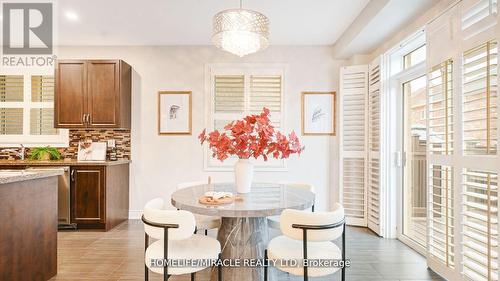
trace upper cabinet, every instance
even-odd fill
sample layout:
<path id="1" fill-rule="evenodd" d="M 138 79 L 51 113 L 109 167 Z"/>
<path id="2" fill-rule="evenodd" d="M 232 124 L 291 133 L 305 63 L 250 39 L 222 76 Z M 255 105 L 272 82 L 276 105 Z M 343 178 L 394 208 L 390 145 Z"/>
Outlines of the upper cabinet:
<path id="1" fill-rule="evenodd" d="M 54 120 L 56 128 L 90 128 L 130 129 L 131 117 L 131 67 L 123 61 L 119 60 L 59 60 L 56 65 L 55 115 Z"/>

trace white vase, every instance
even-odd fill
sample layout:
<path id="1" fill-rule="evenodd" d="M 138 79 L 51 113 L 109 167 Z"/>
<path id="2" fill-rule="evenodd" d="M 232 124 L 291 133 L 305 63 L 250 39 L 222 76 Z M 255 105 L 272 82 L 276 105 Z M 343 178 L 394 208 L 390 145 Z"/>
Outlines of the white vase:
<path id="1" fill-rule="evenodd" d="M 240 159 L 236 162 L 235 167 L 235 175 L 236 191 L 239 193 L 249 193 L 251 190 L 251 186 L 253 178 L 254 170 L 254 166 L 252 162 L 248 159 Z"/>

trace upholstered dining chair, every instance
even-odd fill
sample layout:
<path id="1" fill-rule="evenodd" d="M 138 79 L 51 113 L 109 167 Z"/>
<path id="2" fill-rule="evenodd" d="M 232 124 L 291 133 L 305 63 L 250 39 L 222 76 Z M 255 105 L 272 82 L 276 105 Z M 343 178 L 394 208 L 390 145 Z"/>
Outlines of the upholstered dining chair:
<path id="1" fill-rule="evenodd" d="M 315 190 L 313 185 L 303 183 L 289 182 L 281 181 L 283 182 L 278 182 L 278 184 L 285 184 L 288 186 L 299 188 L 315 193 Z M 268 226 L 271 228 L 279 230 L 280 228 L 280 217 L 281 216 L 278 215 L 274 216 L 268 217 Z M 309 211 L 314 212 L 314 204 L 313 204 Z"/>
<path id="2" fill-rule="evenodd" d="M 201 230 L 204 231 L 205 235 L 209 234 L 208 233 L 208 230 L 215 229 L 219 228 L 221 224 L 221 218 L 219 217 L 202 215 L 200 214 L 194 214 L 196 222 L 196 226 L 195 233 L 196 233 Z M 177 185 L 177 189 L 187 188 L 190 187 L 200 185 L 209 184 L 211 183 L 211 179 L 210 177 L 205 181 L 201 181 L 187 182 L 181 183 Z"/>
<path id="3" fill-rule="evenodd" d="M 175 210 L 164 210 L 164 200 L 159 197 L 150 201 L 145 205 L 142 220 L 144 224 L 145 232 L 145 280 L 149 280 L 149 270 L 156 273 L 163 275 L 163 280 L 165 281 L 172 275 L 176 275 L 191 274 L 191 280 L 195 281 L 195 273 L 206 268 L 201 265 L 198 267 L 191 266 L 185 267 L 168 267 L 168 260 L 215 260 L 220 259 L 221 247 L 219 242 L 215 239 L 207 236 L 194 234 L 195 224 L 195 219 L 193 214 L 189 211 Z M 222 281 L 221 268 L 218 266 L 218 280 Z M 149 245 L 150 237 L 157 240 Z"/>
<path id="4" fill-rule="evenodd" d="M 288 209 L 283 211 L 281 217 L 281 230 L 284 235 L 276 237 L 270 241 L 265 252 L 265 257 L 274 260 L 336 260 L 345 262 L 345 225 L 344 208 L 339 204 L 335 204 L 332 212 L 311 212 Z M 285 265 L 278 262 L 274 265 L 279 269 L 290 274 L 304 277 L 303 281 L 308 281 L 308 277 L 318 277 L 330 275 L 338 271 L 340 267 L 309 267 L 305 264 L 296 266 Z M 336 240 L 342 236 L 342 249 L 332 242 Z M 342 265 L 341 272 L 341 280 L 345 281 L 345 269 Z M 264 280 L 267 281 L 268 273 L 268 265 L 264 269 Z"/>

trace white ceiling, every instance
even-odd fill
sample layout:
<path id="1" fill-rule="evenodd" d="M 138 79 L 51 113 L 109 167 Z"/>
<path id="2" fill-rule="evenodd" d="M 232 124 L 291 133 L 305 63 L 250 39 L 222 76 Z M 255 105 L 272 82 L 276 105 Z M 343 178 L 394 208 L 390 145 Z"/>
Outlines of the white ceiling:
<path id="1" fill-rule="evenodd" d="M 213 15 L 222 10 L 239 6 L 239 0 L 76 0 L 56 1 L 58 13 L 58 45 L 209 45 L 211 36 L 212 20 Z M 243 7 L 256 10 L 268 16 L 270 20 L 270 45 L 332 45 L 340 37 L 370 0 L 243 0 Z M 78 20 L 68 20 L 68 16 L 74 18 Z"/>
<path id="2" fill-rule="evenodd" d="M 389 37 L 398 31 L 403 26 L 407 23 L 423 13 L 432 6 L 436 4 L 437 0 L 392 0 L 387 3 L 364 27 L 348 45 L 345 51 L 348 55 L 364 53 L 371 51 Z"/>

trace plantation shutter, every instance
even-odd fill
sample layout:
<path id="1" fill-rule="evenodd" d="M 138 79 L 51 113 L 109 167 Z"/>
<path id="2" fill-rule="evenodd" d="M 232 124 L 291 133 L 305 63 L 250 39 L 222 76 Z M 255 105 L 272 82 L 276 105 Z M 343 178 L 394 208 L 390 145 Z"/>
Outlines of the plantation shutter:
<path id="1" fill-rule="evenodd" d="M 23 135 L 23 108 L 0 108 L 0 135 Z"/>
<path id="2" fill-rule="evenodd" d="M 495 26 L 497 22 L 497 0 L 462 0 L 462 16 L 461 20 L 462 34 L 462 39 L 465 40 L 469 39 L 481 33 L 490 28 Z"/>
<path id="3" fill-rule="evenodd" d="M 244 86 L 244 75 L 216 75 L 214 85 L 215 89 L 214 102 L 214 109 L 215 113 L 233 113 L 237 112 L 242 113 L 245 107 Z"/>
<path id="4" fill-rule="evenodd" d="M 23 77 L 22 75 L 0 75 L 0 102 L 21 102 L 24 100 Z"/>
<path id="5" fill-rule="evenodd" d="M 42 76 L 38 75 L 31 77 L 31 98 L 32 102 L 54 102 L 54 86 L 55 88 L 54 76 Z"/>
<path id="6" fill-rule="evenodd" d="M 428 240 L 429 248 L 428 259 L 438 262 L 442 265 L 451 269 L 455 268 L 455 243 L 454 226 L 456 216 L 454 210 L 455 207 L 453 177 L 454 177 L 453 168 L 449 166 L 439 165 L 431 165 L 429 168 L 429 185 L 428 189 L 429 195 L 429 224 L 429 236 Z"/>
<path id="7" fill-rule="evenodd" d="M 364 65 L 342 67 L 340 73 L 340 124 L 340 166 L 339 177 L 340 195 L 341 201 L 345 209 L 346 220 L 349 225 L 367 226 L 367 150 L 366 146 L 367 128 L 367 120 L 368 72 L 368 67 Z"/>
<path id="8" fill-rule="evenodd" d="M 499 35 L 498 26 L 497 0 L 464 0 L 427 26 L 429 53 L 427 64 L 431 66 L 428 73 L 428 148 L 427 152 L 428 166 L 428 248 L 427 263 L 429 267 L 448 280 L 462 280 L 485 281 L 498 280 L 498 237 L 498 174 L 500 170 L 500 160 L 497 149 L 498 133 L 498 100 L 497 96 L 498 74 L 498 55 L 497 40 Z"/>
<path id="9" fill-rule="evenodd" d="M 453 67 L 451 59 L 444 62 L 432 68 L 431 72 L 428 75 L 428 125 L 429 135 L 428 140 L 430 153 L 440 155 L 451 155 L 453 152 L 453 125 L 454 120 L 453 115 L 453 76 L 452 69 Z"/>
<path id="10" fill-rule="evenodd" d="M 463 206 L 462 229 L 463 235 L 462 240 L 463 250 L 463 273 L 465 277 L 474 280 L 498 280 L 498 174 L 493 172 L 470 169 L 465 169 L 463 176 Z"/>
<path id="11" fill-rule="evenodd" d="M 54 81 L 54 76 L 31 76 L 31 104 L 32 108 L 30 110 L 30 135 L 58 135 L 58 130 L 54 128 L 54 111 L 53 107 L 54 97 L 54 90 L 55 86 Z"/>
<path id="12" fill-rule="evenodd" d="M 282 91 L 283 87 L 281 75 L 250 75 L 249 84 L 249 102 L 248 111 L 253 114 L 261 113 L 264 107 L 268 108 L 271 112 L 270 119 L 271 117 L 271 124 L 278 130 L 283 127 L 281 123 L 282 109 Z"/>
<path id="13" fill-rule="evenodd" d="M 227 124 L 251 114 L 260 114 L 265 106 L 270 112 L 270 121 L 276 130 L 283 130 L 283 106 L 284 68 L 275 66 L 271 67 L 264 66 L 260 67 L 243 65 L 239 66 L 233 65 L 215 66 L 209 68 L 210 76 L 209 84 L 210 90 L 210 97 L 207 101 L 207 106 L 209 110 L 209 115 L 207 127 L 208 131 L 218 130 L 222 132 Z M 231 157 L 226 161 L 222 162 L 214 158 L 207 148 L 207 156 L 205 159 L 205 168 L 209 169 L 213 168 L 217 170 L 220 168 L 231 170 L 238 157 Z M 257 169 L 264 168 L 274 168 L 281 169 L 285 168 L 285 163 L 283 159 L 270 159 L 266 161 L 257 158 L 254 163 Z"/>
<path id="14" fill-rule="evenodd" d="M 368 118 L 369 122 L 368 135 L 368 190 L 367 194 L 368 208 L 367 212 L 368 220 L 368 227 L 380 236 L 381 232 L 380 221 L 381 216 L 380 199 L 380 138 L 381 116 L 380 79 L 381 75 L 380 66 L 380 58 L 378 58 L 369 65 L 368 106 Z"/>
<path id="15" fill-rule="evenodd" d="M 498 129 L 498 102 L 497 93 L 498 77 L 497 72 L 498 50 L 496 40 L 491 40 L 463 52 L 463 82 L 462 103 L 463 115 L 462 120 L 463 142 L 463 149 L 465 157 L 474 157 L 474 160 L 464 161 L 462 196 L 462 229 L 463 275 L 465 279 L 480 280 L 498 280 L 498 156 L 497 151 Z"/>
<path id="16" fill-rule="evenodd" d="M 250 75 L 250 94 L 249 109 L 251 112 L 255 112 L 260 113 L 264 107 L 268 108 L 272 113 L 281 113 L 281 99 L 282 83 L 282 79 L 281 75 Z"/>
<path id="17" fill-rule="evenodd" d="M 23 135 L 23 111 L 22 104 L 24 101 L 24 90 L 23 75 L 0 75 L 0 135 Z"/>
<path id="18" fill-rule="evenodd" d="M 463 139 L 464 153 L 468 155 L 495 155 L 497 150 L 497 62 L 498 50 L 496 41 L 489 41 L 464 53 L 463 59 L 464 64 L 463 71 Z"/>
<path id="19" fill-rule="evenodd" d="M 447 162 L 454 153 L 454 103 L 453 78 L 453 61 L 449 59 L 431 68 L 427 76 L 428 89 L 427 94 L 428 122 L 428 165 L 429 169 L 428 176 L 428 230 L 428 257 L 431 267 L 448 277 L 457 275 L 452 272 L 456 266 L 455 257 L 455 222 L 456 214 L 455 210 L 456 204 L 454 186 L 454 168 L 450 166 L 441 164 Z"/>

